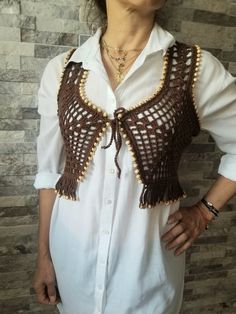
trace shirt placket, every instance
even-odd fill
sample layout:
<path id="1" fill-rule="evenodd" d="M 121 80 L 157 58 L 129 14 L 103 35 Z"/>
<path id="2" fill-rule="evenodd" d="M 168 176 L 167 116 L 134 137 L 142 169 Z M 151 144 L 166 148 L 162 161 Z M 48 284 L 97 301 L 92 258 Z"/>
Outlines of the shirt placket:
<path id="1" fill-rule="evenodd" d="M 115 167 L 114 158 L 116 151 L 114 143 L 108 148 L 104 150 L 105 158 L 105 166 L 103 186 L 102 204 L 101 209 L 100 216 L 99 239 L 97 261 L 96 269 L 95 292 L 95 309 L 94 314 L 99 314 L 104 313 L 104 309 L 106 301 L 106 281 L 107 269 L 109 257 L 109 246 L 111 238 L 112 232 L 112 223 L 114 208 L 115 193 L 115 189 L 117 177 L 117 172 Z M 109 98 L 109 102 L 111 105 L 110 110 L 115 109 L 116 103 L 113 92 Z M 109 140 L 111 133 L 110 127 L 107 132 L 107 140 Z"/>

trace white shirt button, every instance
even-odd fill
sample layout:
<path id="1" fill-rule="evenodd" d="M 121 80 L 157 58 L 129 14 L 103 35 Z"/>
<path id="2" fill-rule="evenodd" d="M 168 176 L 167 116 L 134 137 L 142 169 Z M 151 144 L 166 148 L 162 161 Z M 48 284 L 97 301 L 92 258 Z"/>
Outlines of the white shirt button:
<path id="1" fill-rule="evenodd" d="M 106 204 L 111 204 L 112 202 L 112 200 L 108 199 L 107 201 L 106 199 Z"/>
<path id="2" fill-rule="evenodd" d="M 116 173 L 115 172 L 115 169 L 112 168 L 108 171 L 112 174 Z"/>

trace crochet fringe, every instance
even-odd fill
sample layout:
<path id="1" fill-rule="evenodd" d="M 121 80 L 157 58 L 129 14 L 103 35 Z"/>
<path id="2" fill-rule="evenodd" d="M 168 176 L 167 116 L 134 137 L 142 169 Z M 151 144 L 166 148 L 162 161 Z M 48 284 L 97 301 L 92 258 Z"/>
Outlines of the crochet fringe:
<path id="1" fill-rule="evenodd" d="M 79 198 L 76 198 L 77 179 L 75 176 L 68 174 L 63 174 L 59 179 L 56 184 L 55 188 L 58 195 L 63 196 L 69 199 L 75 200 Z"/>
<path id="2" fill-rule="evenodd" d="M 182 197 L 186 195 L 185 194 L 178 181 L 177 178 L 173 178 L 175 179 L 168 180 L 165 182 L 161 181 L 143 185 L 143 189 L 140 198 L 140 206 L 145 207 L 153 207 L 158 203 L 167 203 L 174 202 L 178 200 Z"/>

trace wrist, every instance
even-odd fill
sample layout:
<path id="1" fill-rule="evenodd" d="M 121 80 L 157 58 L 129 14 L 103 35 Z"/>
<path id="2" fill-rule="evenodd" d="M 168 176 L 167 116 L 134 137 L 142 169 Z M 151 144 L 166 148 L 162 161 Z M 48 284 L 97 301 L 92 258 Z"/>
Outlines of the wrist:
<path id="1" fill-rule="evenodd" d="M 39 245 L 38 250 L 38 258 L 46 258 L 50 257 L 50 253 L 49 248 L 46 244 L 46 246 L 44 245 Z"/>
<path id="2" fill-rule="evenodd" d="M 207 208 L 209 212 L 211 212 L 214 216 L 218 217 L 219 211 L 214 205 L 203 197 L 201 200 L 201 202 L 205 207 L 206 208 Z"/>
<path id="3" fill-rule="evenodd" d="M 52 260 L 50 254 L 43 255 L 39 253 L 38 253 L 36 261 L 36 263 L 39 267 L 39 265 L 44 265 L 44 263 L 52 262 Z"/>
<path id="4" fill-rule="evenodd" d="M 200 212 L 202 216 L 206 222 L 207 224 L 214 219 L 214 214 L 209 211 L 204 204 L 200 201 L 196 204 L 196 206 Z"/>
<path id="5" fill-rule="evenodd" d="M 209 227 L 209 225 L 210 221 L 215 217 L 212 217 L 212 214 L 207 212 L 202 206 L 201 202 L 196 203 L 193 207 L 196 209 L 196 210 L 200 216 L 202 221 L 203 221 L 205 228 L 206 231 Z"/>

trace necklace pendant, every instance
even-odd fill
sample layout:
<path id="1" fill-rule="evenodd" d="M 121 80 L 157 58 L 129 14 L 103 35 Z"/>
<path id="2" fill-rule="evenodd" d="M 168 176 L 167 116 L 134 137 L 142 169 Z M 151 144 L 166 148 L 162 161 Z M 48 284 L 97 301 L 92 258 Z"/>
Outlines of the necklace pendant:
<path id="1" fill-rule="evenodd" d="M 118 66 L 118 68 L 120 72 L 124 70 L 125 66 L 125 64 L 124 63 L 120 63 Z"/>
<path id="2" fill-rule="evenodd" d="M 124 77 L 122 73 L 118 72 L 115 77 L 117 83 L 121 83 L 121 81 L 122 81 Z"/>

